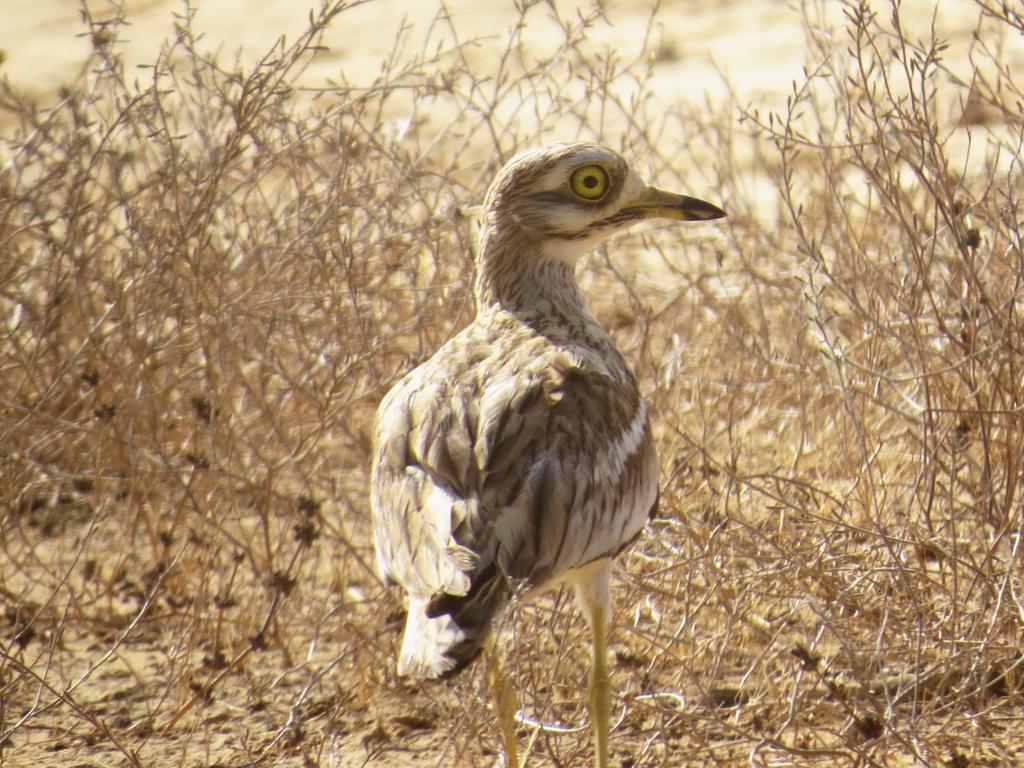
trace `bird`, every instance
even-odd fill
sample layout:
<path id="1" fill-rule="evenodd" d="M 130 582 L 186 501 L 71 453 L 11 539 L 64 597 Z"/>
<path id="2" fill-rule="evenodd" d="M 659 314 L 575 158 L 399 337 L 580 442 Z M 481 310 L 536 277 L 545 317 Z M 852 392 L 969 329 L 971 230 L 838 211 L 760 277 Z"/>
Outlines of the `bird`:
<path id="1" fill-rule="evenodd" d="M 403 587 L 407 612 L 396 671 L 399 676 L 434 678 L 450 676 L 470 663 L 483 649 L 502 610 L 514 595 L 534 596 L 563 584 L 571 585 L 591 631 L 593 657 L 587 698 L 596 767 L 607 767 L 611 692 L 607 660 L 611 561 L 637 538 L 657 506 L 659 465 L 648 410 L 630 366 L 586 304 L 573 272 L 580 258 L 613 235 L 645 220 L 707 221 L 725 216 L 724 210 L 703 200 L 650 187 L 619 153 L 598 143 L 547 143 L 515 154 L 497 173 L 484 196 L 475 261 L 475 318 L 391 388 L 379 403 L 373 435 L 370 502 L 377 566 L 385 582 Z M 507 752 L 515 753 L 514 728 L 504 726 Z"/>

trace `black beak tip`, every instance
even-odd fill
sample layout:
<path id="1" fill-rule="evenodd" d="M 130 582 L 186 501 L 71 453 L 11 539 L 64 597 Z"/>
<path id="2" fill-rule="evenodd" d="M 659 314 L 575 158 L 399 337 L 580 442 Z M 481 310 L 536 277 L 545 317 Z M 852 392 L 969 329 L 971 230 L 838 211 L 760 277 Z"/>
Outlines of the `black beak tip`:
<path id="1" fill-rule="evenodd" d="M 702 200 L 694 198 L 688 198 L 683 207 L 687 215 L 690 220 L 711 220 L 723 218 L 727 216 L 726 212 L 722 209 L 712 204 Z"/>

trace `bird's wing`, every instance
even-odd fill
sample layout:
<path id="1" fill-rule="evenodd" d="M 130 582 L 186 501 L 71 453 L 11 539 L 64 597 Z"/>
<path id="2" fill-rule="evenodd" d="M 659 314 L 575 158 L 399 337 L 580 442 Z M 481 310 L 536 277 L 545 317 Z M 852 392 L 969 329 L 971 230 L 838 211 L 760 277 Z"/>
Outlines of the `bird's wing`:
<path id="1" fill-rule="evenodd" d="M 416 596 L 467 596 L 484 573 L 493 579 L 496 569 L 507 578 L 522 579 L 534 586 L 594 559 L 613 554 L 638 533 L 656 499 L 657 464 L 646 411 L 636 388 L 580 365 L 565 352 L 547 350 L 536 356 L 525 355 L 518 365 L 478 365 L 470 378 L 446 378 L 443 366 L 420 368 L 389 392 L 378 412 L 372 498 L 378 560 L 384 574 Z"/>
<path id="2" fill-rule="evenodd" d="M 375 446 L 371 485 L 371 500 L 378 565 L 385 578 L 403 585 L 413 594 L 428 596 L 440 593 L 465 594 L 470 586 L 469 574 L 476 568 L 476 552 L 459 544 L 453 533 L 466 523 L 474 529 L 479 508 L 469 490 L 468 425 L 453 423 L 456 418 L 455 407 L 460 403 L 444 380 L 423 381 L 422 371 L 415 371 L 411 377 L 400 382 L 386 395 L 378 410 L 374 439 Z"/>

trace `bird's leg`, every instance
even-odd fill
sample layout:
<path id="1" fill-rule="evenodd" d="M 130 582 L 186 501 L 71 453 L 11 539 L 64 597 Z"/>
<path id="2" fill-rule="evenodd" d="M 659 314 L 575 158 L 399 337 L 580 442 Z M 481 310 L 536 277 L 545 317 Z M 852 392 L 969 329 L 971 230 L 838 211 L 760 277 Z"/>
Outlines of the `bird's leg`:
<path id="1" fill-rule="evenodd" d="M 606 768 L 608 761 L 608 746 L 610 715 L 610 682 L 607 664 L 606 635 L 606 608 L 599 605 L 593 615 L 593 664 L 590 681 L 589 702 L 591 714 L 595 755 L 595 765 L 599 768 Z"/>
<path id="2" fill-rule="evenodd" d="M 516 692 L 505 671 L 499 643 L 495 635 L 491 635 L 486 642 L 486 650 L 490 661 L 487 674 L 488 688 L 493 700 L 506 751 L 506 768 L 520 768 L 516 739 L 515 717 L 518 707 L 518 702 Z"/>
<path id="3" fill-rule="evenodd" d="M 591 628 L 593 647 L 593 661 L 591 671 L 588 700 L 593 736 L 596 768 L 608 768 L 608 745 L 611 709 L 606 637 L 610 611 L 609 585 L 611 570 L 611 560 L 603 560 L 587 569 L 576 581 L 577 598 L 583 611 L 586 615 Z"/>

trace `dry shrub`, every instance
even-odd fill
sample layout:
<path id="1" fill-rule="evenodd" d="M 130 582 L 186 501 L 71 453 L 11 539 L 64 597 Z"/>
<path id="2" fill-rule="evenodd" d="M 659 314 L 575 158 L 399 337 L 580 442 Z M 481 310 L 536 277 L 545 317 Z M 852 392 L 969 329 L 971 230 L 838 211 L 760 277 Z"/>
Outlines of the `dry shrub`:
<path id="1" fill-rule="evenodd" d="M 998 39 L 1021 25 L 1003 5 L 980 2 L 969 80 L 946 68 L 941 40 L 909 28 L 893 7 L 850 3 L 838 25 L 807 21 L 812 66 L 781 114 L 716 105 L 662 105 L 644 89 L 658 63 L 653 29 L 639 59 L 625 62 L 588 42 L 602 15 L 566 17 L 527 5 L 486 73 L 445 12 L 418 54 L 402 35 L 374 83 L 308 87 L 301 75 L 347 2 L 331 2 L 312 15 L 307 34 L 250 66 L 226 64 L 197 48 L 187 6 L 172 41 L 137 85 L 117 53 L 125 17 L 86 20 L 96 50 L 81 79 L 44 110 L 5 87 L 0 100 L 13 121 L 0 182 L 0 502 L 3 506 L 0 587 L 7 622 L 0 671 L 0 755 L 18 765 L 90 754 L 132 765 L 190 764 L 198 757 L 227 764 L 482 765 L 499 750 L 481 666 L 455 681 L 410 686 L 392 675 L 400 597 L 383 591 L 373 572 L 366 493 L 369 430 L 375 404 L 391 383 L 469 319 L 472 225 L 464 216 L 504 157 L 542 139 L 596 138 L 623 149 L 658 183 L 723 202 L 732 215 L 720 230 L 664 228 L 621 241 L 591 258 L 581 276 L 596 311 L 634 361 L 655 415 L 663 466 L 662 512 L 619 569 L 614 676 L 620 720 L 611 745 L 621 765 L 772 763 L 967 765 L 1009 759 L 1020 718 L 1022 401 L 1020 192 L 1021 96 Z M 563 595 L 506 615 L 508 667 L 519 687 L 531 764 L 578 765 L 589 759 L 589 732 L 552 726 L 582 721 L 587 633 Z M 561 30 L 552 49 L 525 45 L 536 24 Z M 950 140 L 970 132 L 974 162 L 963 163 Z M 960 102 L 969 127 L 951 124 L 948 105 Z"/>

